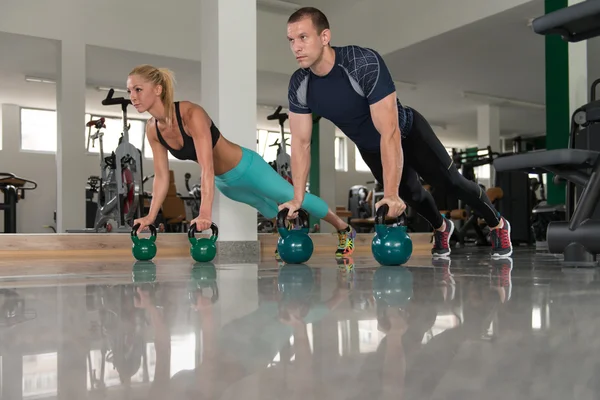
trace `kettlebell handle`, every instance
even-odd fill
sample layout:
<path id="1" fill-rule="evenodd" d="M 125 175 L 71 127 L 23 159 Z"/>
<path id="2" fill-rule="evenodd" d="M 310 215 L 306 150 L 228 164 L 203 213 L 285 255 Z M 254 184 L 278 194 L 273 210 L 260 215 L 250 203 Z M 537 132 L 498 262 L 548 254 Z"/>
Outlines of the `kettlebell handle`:
<path id="1" fill-rule="evenodd" d="M 138 242 L 139 244 L 139 239 L 137 235 L 137 230 L 139 229 L 140 225 L 139 223 L 132 227 L 131 236 L 133 242 L 137 244 Z M 152 224 L 148 225 L 148 229 L 149 228 L 151 233 L 151 237 L 148 239 L 155 243 L 157 232 L 157 228 L 153 225 Z"/>
<path id="2" fill-rule="evenodd" d="M 197 239 L 195 236 L 197 232 L 197 227 L 195 223 L 190 226 L 190 227 L 188 231 L 188 237 L 189 241 L 193 244 L 197 243 Z M 219 232 L 218 227 L 215 223 L 211 223 L 210 230 L 211 228 L 212 234 L 210 240 L 214 242 L 218 239 Z"/>
<path id="3" fill-rule="evenodd" d="M 290 210 L 284 207 L 277 215 L 277 227 L 280 234 L 282 230 L 286 233 L 289 232 L 286 226 L 287 216 Z M 309 217 L 307 212 L 303 209 L 297 209 L 298 217 L 294 220 L 301 225 L 302 229 L 309 229 Z"/>
<path id="4" fill-rule="evenodd" d="M 375 225 L 385 225 L 386 218 L 389 211 L 389 206 L 386 204 L 382 204 L 376 211 L 376 215 L 374 221 Z"/>
<path id="5" fill-rule="evenodd" d="M 375 221 L 375 225 L 385 225 L 387 215 L 389 211 L 389 207 L 387 204 L 383 204 L 377 209 L 376 214 Z M 406 226 L 406 213 L 402 213 L 402 214 L 398 216 L 397 221 L 398 225 L 402 226 Z"/>

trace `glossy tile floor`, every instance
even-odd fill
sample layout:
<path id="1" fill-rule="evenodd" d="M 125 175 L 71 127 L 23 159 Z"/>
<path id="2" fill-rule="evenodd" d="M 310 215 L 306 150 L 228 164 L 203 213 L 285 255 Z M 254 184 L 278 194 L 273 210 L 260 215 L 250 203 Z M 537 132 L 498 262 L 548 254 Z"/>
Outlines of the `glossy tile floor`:
<path id="1" fill-rule="evenodd" d="M 338 262 L 332 258 L 313 258 L 307 266 L 281 266 L 270 259 L 261 264 L 201 265 L 186 259 L 134 264 L 130 261 L 32 261 L 0 266 L 0 292 L 0 383 L 2 399 L 243 399 L 247 400 L 290 399 L 480 399 L 600 399 L 600 283 L 596 269 L 563 269 L 554 257 L 519 248 L 512 259 L 490 260 L 486 249 L 459 249 L 449 261 L 415 256 L 407 267 L 378 267 L 370 257 Z"/>

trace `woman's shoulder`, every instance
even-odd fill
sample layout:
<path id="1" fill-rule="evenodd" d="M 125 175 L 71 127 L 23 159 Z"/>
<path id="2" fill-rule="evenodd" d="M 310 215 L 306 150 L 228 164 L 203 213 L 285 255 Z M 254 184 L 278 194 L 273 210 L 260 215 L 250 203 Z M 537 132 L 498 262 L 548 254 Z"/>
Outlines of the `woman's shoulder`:
<path id="1" fill-rule="evenodd" d="M 200 105 L 196 103 L 189 101 L 179 101 L 180 108 L 180 112 L 183 117 L 184 115 L 184 120 L 188 120 L 196 118 L 200 118 L 207 121 L 211 120 L 206 110 Z"/>

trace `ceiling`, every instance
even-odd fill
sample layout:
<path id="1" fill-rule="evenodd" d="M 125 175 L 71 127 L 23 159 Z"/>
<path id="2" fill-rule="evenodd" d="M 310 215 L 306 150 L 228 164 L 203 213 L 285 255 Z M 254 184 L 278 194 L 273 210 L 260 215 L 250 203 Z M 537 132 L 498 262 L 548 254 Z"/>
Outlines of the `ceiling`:
<path id="1" fill-rule="evenodd" d="M 292 0 L 289 2 L 296 4 L 306 7 L 309 6 L 319 8 L 323 13 L 328 14 L 332 14 L 338 11 L 342 8 L 350 8 L 356 4 L 360 2 L 366 0 Z"/>

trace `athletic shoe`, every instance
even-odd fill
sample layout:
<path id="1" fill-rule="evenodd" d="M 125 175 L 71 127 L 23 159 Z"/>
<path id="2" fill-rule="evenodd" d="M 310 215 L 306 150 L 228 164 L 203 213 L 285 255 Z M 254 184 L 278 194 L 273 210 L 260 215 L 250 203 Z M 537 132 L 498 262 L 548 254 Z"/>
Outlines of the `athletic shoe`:
<path id="1" fill-rule="evenodd" d="M 356 236 L 356 230 L 349 225 L 345 230 L 339 231 L 337 232 L 339 241 L 338 247 L 335 254 L 336 257 L 345 257 L 349 256 L 353 253 L 354 249 L 354 244 Z"/>
<path id="2" fill-rule="evenodd" d="M 450 255 L 451 251 L 449 243 L 450 237 L 452 236 L 454 229 L 454 224 L 451 220 L 444 218 L 446 225 L 446 229 L 443 231 L 434 230 L 434 234 L 433 237 L 434 241 L 434 245 L 431 252 L 433 256 L 446 256 Z"/>
<path id="3" fill-rule="evenodd" d="M 492 247 L 491 257 L 508 257 L 512 255 L 513 249 L 510 236 L 511 232 L 511 227 L 509 222 L 502 216 L 501 221 L 502 224 L 500 228 L 490 230 L 490 235 Z"/>

